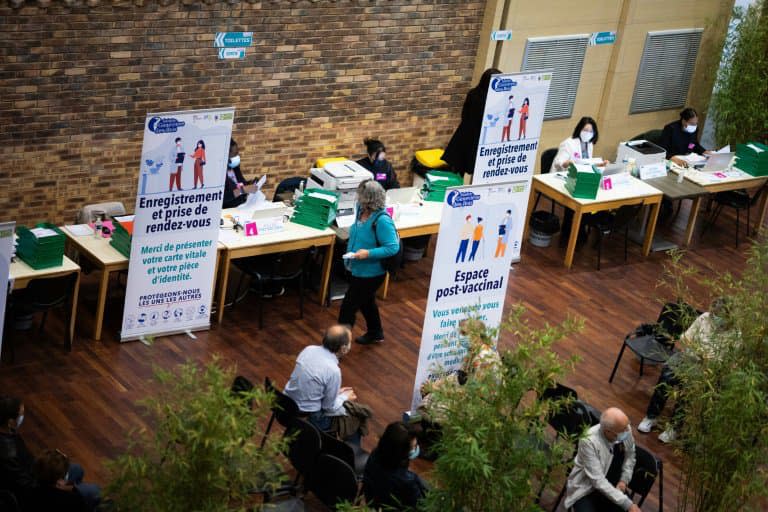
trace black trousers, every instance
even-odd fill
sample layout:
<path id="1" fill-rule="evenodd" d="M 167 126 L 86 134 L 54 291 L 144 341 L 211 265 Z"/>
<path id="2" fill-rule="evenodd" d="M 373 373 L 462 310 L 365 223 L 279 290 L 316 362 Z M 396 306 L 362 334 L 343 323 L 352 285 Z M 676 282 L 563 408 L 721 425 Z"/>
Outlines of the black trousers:
<path id="1" fill-rule="evenodd" d="M 367 278 L 350 276 L 348 289 L 345 295 L 340 309 L 338 323 L 354 326 L 357 310 L 361 311 L 366 323 L 368 337 L 374 339 L 383 338 L 383 330 L 379 313 L 376 303 L 376 292 L 383 282 L 386 274 Z"/>
<path id="2" fill-rule="evenodd" d="M 680 382 L 675 375 L 674 371 L 669 365 L 665 364 L 662 368 L 660 376 L 648 406 L 646 414 L 647 418 L 657 418 L 663 409 L 667 401 L 672 388 L 679 386 Z M 677 409 L 679 409 L 679 402 L 675 407 L 673 414 L 673 418 L 677 416 Z"/>

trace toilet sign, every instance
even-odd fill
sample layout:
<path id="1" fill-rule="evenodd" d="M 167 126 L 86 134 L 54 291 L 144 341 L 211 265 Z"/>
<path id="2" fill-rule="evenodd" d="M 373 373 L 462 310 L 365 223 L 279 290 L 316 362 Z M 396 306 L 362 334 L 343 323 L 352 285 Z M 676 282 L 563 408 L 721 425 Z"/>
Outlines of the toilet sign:
<path id="1" fill-rule="evenodd" d="M 214 39 L 214 47 L 221 48 L 237 48 L 248 47 L 252 45 L 253 36 L 253 32 L 218 32 Z"/>

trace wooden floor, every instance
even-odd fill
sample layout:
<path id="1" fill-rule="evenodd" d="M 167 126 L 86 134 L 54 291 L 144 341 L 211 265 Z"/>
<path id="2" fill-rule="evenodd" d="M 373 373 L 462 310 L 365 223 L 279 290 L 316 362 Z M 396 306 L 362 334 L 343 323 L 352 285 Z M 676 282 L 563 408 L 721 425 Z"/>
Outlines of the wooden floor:
<path id="1" fill-rule="evenodd" d="M 322 330 L 336 321 L 339 302 L 327 309 L 310 300 L 300 321 L 295 296 L 288 295 L 269 301 L 266 306 L 267 328 L 260 330 L 254 319 L 255 301 L 247 300 L 226 313 L 223 324 L 198 334 L 197 341 L 182 335 L 160 339 L 151 347 L 135 342 L 120 345 L 115 337 L 122 315 L 120 289 L 113 284 L 108 306 L 104 340 L 96 343 L 85 336 L 91 329 L 96 293 L 96 275 L 84 276 L 78 321 L 79 336 L 71 354 L 59 345 L 63 331 L 62 318 L 51 317 L 42 336 L 25 332 L 8 333 L 23 344 L 18 347 L 15 364 L 0 365 L 0 393 L 21 396 L 27 405 L 23 434 L 34 453 L 47 447 L 59 447 L 85 466 L 90 480 L 105 484 L 108 477 L 102 463 L 120 452 L 126 444 L 126 433 L 145 421 L 134 401 L 153 393 L 152 366 L 168 368 L 186 361 L 208 361 L 214 353 L 239 366 L 239 372 L 258 382 L 268 375 L 282 386 L 291 372 L 296 354 L 305 346 L 319 341 Z M 513 267 L 507 293 L 507 305 L 519 300 L 527 306 L 533 324 L 561 321 L 568 313 L 585 318 L 585 331 L 560 345 L 558 353 L 582 357 L 574 373 L 565 382 L 576 388 L 581 397 L 599 409 L 617 405 L 627 412 L 634 426 L 641 420 L 659 369 L 650 367 L 640 379 L 637 359 L 626 353 L 613 385 L 606 382 L 625 334 L 638 324 L 656 319 L 661 297 L 656 287 L 666 255 L 654 252 L 644 261 L 637 245 L 631 244 L 628 262 L 624 264 L 621 236 L 606 241 L 601 272 L 595 270 L 596 254 L 589 243 L 577 251 L 573 269 L 569 271 L 562 266 L 564 251 L 555 245 L 541 250 L 525 243 L 521 262 Z M 371 405 L 376 414 L 373 432 L 363 443 L 370 449 L 387 423 L 398 419 L 409 404 L 432 262 L 429 258 L 409 265 L 390 289 L 390 297 L 380 304 L 386 335 L 385 344 L 373 347 L 356 346 L 342 364 L 344 385 L 354 386 L 360 401 Z M 748 243 L 734 249 L 734 219 L 726 212 L 702 240 L 697 236 L 686 259 L 699 270 L 699 278 L 711 275 L 714 269 L 742 270 Z M 672 510 L 676 503 L 679 461 L 672 451 L 658 442 L 656 433 L 636 435 L 637 442 L 662 457 L 665 463 L 665 506 Z M 662 233 L 674 241 L 681 241 L 688 213 L 685 206 L 674 223 L 660 228 Z M 643 509 L 658 510 L 657 485 Z M 428 475 L 430 464 L 418 460 L 415 470 Z M 513 343 L 507 334 L 501 338 L 501 346 Z"/>

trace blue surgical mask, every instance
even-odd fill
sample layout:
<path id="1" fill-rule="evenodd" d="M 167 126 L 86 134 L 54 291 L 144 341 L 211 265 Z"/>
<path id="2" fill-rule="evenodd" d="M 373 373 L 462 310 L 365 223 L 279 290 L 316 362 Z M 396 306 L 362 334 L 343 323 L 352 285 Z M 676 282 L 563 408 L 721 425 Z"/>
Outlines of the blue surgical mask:
<path id="1" fill-rule="evenodd" d="M 591 131 L 582 130 L 580 133 L 580 138 L 582 142 L 587 143 L 591 141 L 595 134 Z"/>
<path id="2" fill-rule="evenodd" d="M 417 444 L 415 448 L 412 449 L 409 453 L 409 460 L 413 460 L 417 458 L 419 456 L 420 452 L 420 446 Z"/>
<path id="3" fill-rule="evenodd" d="M 627 431 L 621 432 L 623 433 L 618 434 L 616 438 L 615 443 L 622 443 L 628 439 L 629 437 L 629 432 Z"/>
<path id="4" fill-rule="evenodd" d="M 235 168 L 239 166 L 240 164 L 240 157 L 241 156 L 237 155 L 229 159 L 229 165 L 228 163 L 229 168 Z"/>
<path id="5" fill-rule="evenodd" d="M 20 415 L 16 420 L 16 425 L 15 429 L 18 430 L 22 424 L 24 420 L 24 415 Z"/>

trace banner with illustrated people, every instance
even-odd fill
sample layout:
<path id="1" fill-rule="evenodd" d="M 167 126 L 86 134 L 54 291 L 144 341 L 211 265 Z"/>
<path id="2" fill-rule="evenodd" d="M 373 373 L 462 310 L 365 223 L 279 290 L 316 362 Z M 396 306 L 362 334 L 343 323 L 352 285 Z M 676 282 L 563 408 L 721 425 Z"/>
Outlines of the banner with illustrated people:
<path id="1" fill-rule="evenodd" d="M 124 226 L 131 234 L 129 271 L 120 341 L 208 328 L 216 267 L 219 227 L 230 140 L 234 116 L 234 108 L 148 114 L 145 123 L 139 182 L 134 218 Z"/>
<path id="2" fill-rule="evenodd" d="M 519 251 L 526 211 L 525 204 L 529 193 L 530 179 L 511 182 L 448 188 L 444 205 L 433 262 L 428 300 L 426 308 L 411 408 L 414 412 L 422 401 L 422 384 L 427 381 L 433 381 L 446 377 L 460 369 L 466 352 L 466 340 L 459 335 L 458 328 L 461 321 L 468 317 L 479 318 L 490 328 L 497 328 L 501 322 L 512 254 Z"/>
<path id="3" fill-rule="evenodd" d="M 536 164 L 536 156 L 552 75 L 550 71 L 494 75 L 490 82 L 484 111 L 480 140 L 476 157 L 473 184 L 500 182 L 532 177 Z"/>

